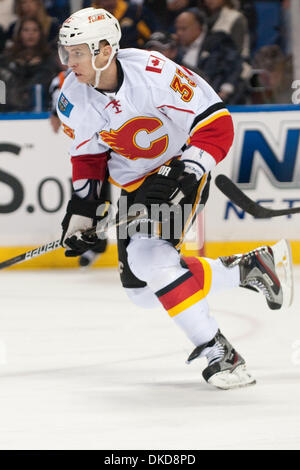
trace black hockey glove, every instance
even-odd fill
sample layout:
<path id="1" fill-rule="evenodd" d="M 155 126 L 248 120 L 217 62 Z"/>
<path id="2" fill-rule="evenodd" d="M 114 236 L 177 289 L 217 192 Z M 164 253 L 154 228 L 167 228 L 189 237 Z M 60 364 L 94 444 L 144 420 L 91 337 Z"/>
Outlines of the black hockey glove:
<path id="1" fill-rule="evenodd" d="M 159 170 L 153 182 L 147 190 L 145 202 L 146 206 L 150 206 L 152 204 L 161 204 L 166 203 L 170 205 L 179 204 L 182 199 L 192 193 L 197 182 L 195 174 L 185 173 L 185 164 L 179 160 L 174 160 L 168 165 L 163 165 Z"/>
<path id="2" fill-rule="evenodd" d="M 105 225 L 105 221 L 109 219 L 109 215 L 108 208 L 110 203 L 103 200 L 90 200 L 82 199 L 74 194 L 68 204 L 66 214 L 62 222 L 62 231 L 61 244 L 66 247 L 65 256 L 70 257 L 74 257 L 82 255 L 85 251 L 96 248 L 99 243 L 99 239 L 97 235 L 87 236 L 81 233 L 96 225 L 99 221 L 103 222 L 103 228 Z M 97 210 L 100 206 L 100 215 L 96 215 Z"/>

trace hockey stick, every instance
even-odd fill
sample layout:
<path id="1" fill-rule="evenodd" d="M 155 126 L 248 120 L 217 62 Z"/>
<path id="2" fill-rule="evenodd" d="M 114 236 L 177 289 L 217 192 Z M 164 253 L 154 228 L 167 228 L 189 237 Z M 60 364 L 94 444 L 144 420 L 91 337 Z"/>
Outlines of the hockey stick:
<path id="1" fill-rule="evenodd" d="M 23 262 L 50 252 L 62 247 L 60 240 L 58 240 L 46 244 L 7 260 L 0 263 L 0 270 Z M 145 217 L 145 213 L 140 213 L 134 216 L 129 216 L 118 221 L 114 220 L 109 226 L 104 229 L 97 230 L 96 226 L 89 229 L 84 232 L 83 231 L 83 235 L 88 236 L 96 235 L 102 233 L 109 228 L 117 227 L 126 223 Z"/>
<path id="2" fill-rule="evenodd" d="M 241 191 L 233 181 L 229 179 L 226 175 L 220 174 L 215 179 L 215 183 L 219 190 L 225 195 L 234 203 L 246 212 L 250 214 L 256 218 L 268 218 L 300 213 L 300 207 L 287 209 L 271 209 L 261 206 L 257 203 L 250 199 L 246 194 Z"/>

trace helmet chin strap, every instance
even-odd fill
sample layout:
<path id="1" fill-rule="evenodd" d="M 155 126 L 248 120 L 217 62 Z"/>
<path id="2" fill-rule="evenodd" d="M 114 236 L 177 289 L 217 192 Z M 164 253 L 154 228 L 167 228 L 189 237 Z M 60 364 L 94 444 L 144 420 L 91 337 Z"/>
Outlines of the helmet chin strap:
<path id="1" fill-rule="evenodd" d="M 111 63 L 114 56 L 114 55 L 113 51 L 110 56 L 106 65 L 105 66 L 100 68 L 96 67 L 95 62 L 97 56 L 92 55 L 92 66 L 95 71 L 96 71 L 95 80 L 93 87 L 96 88 L 97 88 L 98 85 L 100 80 L 101 74 L 101 73 L 109 67 Z"/>

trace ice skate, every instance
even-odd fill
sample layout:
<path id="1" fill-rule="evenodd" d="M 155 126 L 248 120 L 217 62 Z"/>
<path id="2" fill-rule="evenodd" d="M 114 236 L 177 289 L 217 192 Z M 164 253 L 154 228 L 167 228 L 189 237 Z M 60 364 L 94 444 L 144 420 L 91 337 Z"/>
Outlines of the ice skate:
<path id="1" fill-rule="evenodd" d="M 245 360 L 242 357 L 232 346 L 219 330 L 215 336 L 210 342 L 198 347 L 192 352 L 187 361 L 188 364 L 193 360 L 200 357 L 206 356 L 208 361 L 208 366 L 203 370 L 202 375 L 206 382 L 216 387 L 224 390 L 247 386 L 256 383 L 255 379 L 251 375 L 246 368 Z"/>
<path id="2" fill-rule="evenodd" d="M 289 244 L 286 240 L 282 240 L 272 247 L 267 246 L 263 246 L 244 254 L 224 257 L 220 257 L 220 259 L 226 267 L 231 267 L 239 265 L 240 271 L 240 286 L 248 288 L 263 293 L 270 309 L 280 309 L 283 305 L 288 306 L 292 303 L 293 291 L 292 266 L 291 253 Z M 280 265 L 283 268 L 284 276 L 279 276 Z"/>

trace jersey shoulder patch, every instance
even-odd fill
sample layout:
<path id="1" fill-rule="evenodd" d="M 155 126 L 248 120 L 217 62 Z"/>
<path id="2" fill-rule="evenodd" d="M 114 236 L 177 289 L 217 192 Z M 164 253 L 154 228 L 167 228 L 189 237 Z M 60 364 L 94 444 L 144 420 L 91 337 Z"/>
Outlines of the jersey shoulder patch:
<path id="1" fill-rule="evenodd" d="M 157 55 L 153 54 L 150 54 L 146 67 L 146 71 L 158 73 L 160 74 L 165 66 L 166 60 L 165 60 Z"/>
<path id="2" fill-rule="evenodd" d="M 62 91 L 59 97 L 57 105 L 60 112 L 67 117 L 69 117 L 72 110 L 74 106 L 66 97 Z"/>

